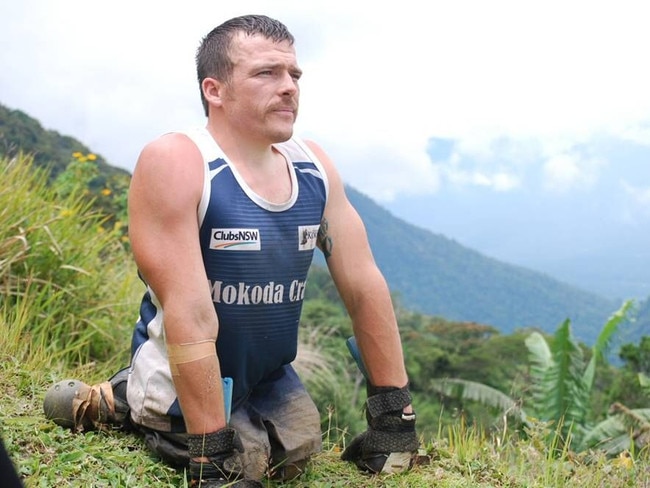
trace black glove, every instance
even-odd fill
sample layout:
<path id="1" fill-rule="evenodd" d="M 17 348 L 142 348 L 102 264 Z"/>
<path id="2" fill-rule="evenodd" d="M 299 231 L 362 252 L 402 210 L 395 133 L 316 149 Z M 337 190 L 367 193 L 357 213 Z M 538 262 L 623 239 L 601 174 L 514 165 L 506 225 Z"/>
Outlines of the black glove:
<path id="1" fill-rule="evenodd" d="M 225 428 L 209 434 L 188 434 L 188 450 L 190 458 L 189 469 L 190 486 L 206 488 L 216 488 L 224 486 L 247 487 L 258 487 L 263 486 L 256 481 L 243 480 L 243 469 L 238 453 L 244 453 L 243 445 L 236 431 L 230 428 Z M 208 458 L 208 462 L 196 462 L 192 459 L 202 457 Z"/>
<path id="2" fill-rule="evenodd" d="M 368 422 L 368 429 L 363 433 L 355 437 L 342 454 L 341 460 L 354 462 L 361 470 L 373 473 L 381 473 L 401 472 L 410 468 L 419 445 L 415 428 L 415 413 L 409 414 L 403 414 L 403 408 L 411 403 L 411 396 L 407 386 L 403 388 L 391 387 L 374 387 L 369 385 L 366 406 L 366 415 Z"/>

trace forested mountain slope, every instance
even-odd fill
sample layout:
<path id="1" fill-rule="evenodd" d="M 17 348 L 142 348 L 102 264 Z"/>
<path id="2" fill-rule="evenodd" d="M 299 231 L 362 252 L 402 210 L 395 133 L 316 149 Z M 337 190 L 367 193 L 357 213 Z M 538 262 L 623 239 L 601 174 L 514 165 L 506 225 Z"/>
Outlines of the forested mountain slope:
<path id="1" fill-rule="evenodd" d="M 74 152 L 88 153 L 93 152 L 74 137 L 62 135 L 53 130 L 45 130 L 38 120 L 21 111 L 8 108 L 0 103 L 0 153 L 13 158 L 20 151 L 33 155 L 36 166 L 49 167 L 52 179 L 63 171 L 71 159 Z M 128 173 L 124 170 L 108 164 L 101 155 L 97 155 L 96 163 L 101 176 L 95 184 L 100 185 L 111 177 Z"/>
<path id="2" fill-rule="evenodd" d="M 474 321 L 494 326 L 506 333 L 518 328 L 532 326 L 551 331 L 567 318 L 571 318 L 574 333 L 580 340 L 591 343 L 608 317 L 621 304 L 570 286 L 543 274 L 495 260 L 463 246 L 449 238 L 409 224 L 397 218 L 355 189 L 347 187 L 348 196 L 364 220 L 375 257 L 390 286 L 398 295 L 402 304 L 426 314 L 440 316 L 448 319 Z"/>

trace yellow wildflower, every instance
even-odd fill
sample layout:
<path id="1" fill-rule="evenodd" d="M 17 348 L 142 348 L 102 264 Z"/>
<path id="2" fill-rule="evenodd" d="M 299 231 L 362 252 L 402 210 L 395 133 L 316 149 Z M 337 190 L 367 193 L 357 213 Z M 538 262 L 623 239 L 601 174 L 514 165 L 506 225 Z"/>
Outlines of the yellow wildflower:
<path id="1" fill-rule="evenodd" d="M 108 196 L 111 195 L 112 191 L 108 188 L 105 188 L 101 190 L 101 194 L 104 196 Z"/>
<path id="2" fill-rule="evenodd" d="M 88 153 L 86 156 L 87 160 L 91 161 L 95 161 L 97 158 L 97 156 L 96 155 L 92 153 Z"/>
<path id="3" fill-rule="evenodd" d="M 614 464 L 620 467 L 630 469 L 633 467 L 634 463 L 632 456 L 629 451 L 625 450 L 625 451 L 621 452 L 618 457 L 614 460 Z"/>
<path id="4" fill-rule="evenodd" d="M 82 153 L 77 151 L 72 154 L 73 158 L 78 159 L 82 157 L 83 157 L 83 155 Z"/>

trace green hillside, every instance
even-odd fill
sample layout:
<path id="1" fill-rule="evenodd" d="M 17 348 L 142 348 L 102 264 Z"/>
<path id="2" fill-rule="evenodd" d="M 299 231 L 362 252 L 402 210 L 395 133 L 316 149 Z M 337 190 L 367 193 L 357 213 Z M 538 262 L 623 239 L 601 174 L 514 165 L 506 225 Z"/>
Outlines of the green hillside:
<path id="1" fill-rule="evenodd" d="M 587 343 L 592 343 L 602 323 L 620 304 L 570 286 L 543 274 L 489 258 L 446 237 L 412 225 L 394 216 L 358 191 L 347 187 L 348 196 L 364 220 L 375 257 L 392 290 L 396 291 L 403 305 L 426 314 L 438 316 L 453 320 L 472 321 L 491 325 L 506 333 L 522 327 L 537 327 L 549 332 L 567 317 L 571 319 L 576 337 Z"/>
<path id="2" fill-rule="evenodd" d="M 443 317 L 451 320 L 472 321 L 493 326 L 506 333 L 518 328 L 533 326 L 550 331 L 567 318 L 571 318 L 577 338 L 591 344 L 601 325 L 620 304 L 569 286 L 542 274 L 491 259 L 463 246 L 452 240 L 400 220 L 353 188 L 347 188 L 348 195 L 365 222 L 377 262 L 383 271 L 392 290 L 399 298 L 402 305 L 425 314 Z M 76 139 L 43 128 L 39 122 L 18 110 L 12 110 L 0 104 L 0 152 L 11 157 L 22 151 L 33 154 L 36 165 L 49 167 L 53 178 L 60 173 L 70 161 L 72 152 L 92 152 Z M 92 183 L 101 188 L 117 177 L 125 177 L 128 173 L 112 166 L 99 155 L 97 160 L 100 176 Z M 324 264 L 321 258 L 316 263 Z"/>

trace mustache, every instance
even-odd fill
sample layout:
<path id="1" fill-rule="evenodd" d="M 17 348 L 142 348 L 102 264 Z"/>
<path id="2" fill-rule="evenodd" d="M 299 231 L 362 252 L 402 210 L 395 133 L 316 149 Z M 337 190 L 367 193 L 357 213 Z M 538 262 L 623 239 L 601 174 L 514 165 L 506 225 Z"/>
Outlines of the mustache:
<path id="1" fill-rule="evenodd" d="M 275 111 L 280 110 L 289 110 L 294 112 L 294 113 L 298 111 L 298 104 L 296 103 L 288 103 L 284 102 L 286 103 L 282 103 L 276 104 L 271 106 L 271 110 Z"/>

